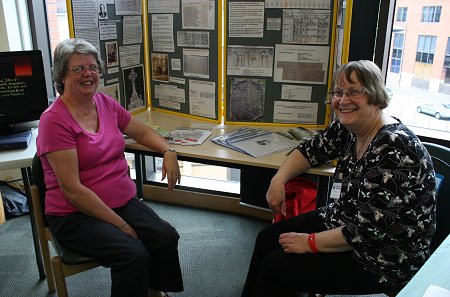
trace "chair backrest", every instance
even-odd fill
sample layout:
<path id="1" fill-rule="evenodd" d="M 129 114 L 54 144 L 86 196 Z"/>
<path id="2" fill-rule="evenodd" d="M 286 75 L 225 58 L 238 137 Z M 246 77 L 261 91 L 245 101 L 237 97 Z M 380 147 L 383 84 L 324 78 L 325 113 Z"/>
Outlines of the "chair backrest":
<path id="1" fill-rule="evenodd" d="M 46 189 L 42 164 L 40 158 L 35 153 L 32 164 L 32 172 L 33 182 L 34 184 L 38 189 L 40 199 L 40 203 L 43 217 L 45 226 L 47 226 L 47 222 L 45 218 L 45 195 Z"/>
<path id="2" fill-rule="evenodd" d="M 438 144 L 423 142 L 423 143 L 431 156 L 436 174 L 437 178 L 440 182 L 437 194 L 437 205 L 436 210 L 437 214 L 436 231 L 431 244 L 431 251 L 434 252 L 439 245 L 443 242 L 450 232 L 450 155 L 450 149 L 444 146 Z"/>

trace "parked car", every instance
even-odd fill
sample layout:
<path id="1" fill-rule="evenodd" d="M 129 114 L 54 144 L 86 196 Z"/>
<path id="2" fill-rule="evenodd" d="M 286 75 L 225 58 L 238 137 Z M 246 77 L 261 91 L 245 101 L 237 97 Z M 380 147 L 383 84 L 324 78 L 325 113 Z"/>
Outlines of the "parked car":
<path id="1" fill-rule="evenodd" d="M 448 103 L 425 103 L 427 104 L 422 104 L 417 107 L 417 112 L 420 113 L 428 114 L 433 116 L 437 119 L 446 118 L 450 118 L 450 104 Z"/>
<path id="2" fill-rule="evenodd" d="M 393 96 L 393 92 L 391 88 L 387 87 L 386 90 L 388 95 L 391 100 Z"/>

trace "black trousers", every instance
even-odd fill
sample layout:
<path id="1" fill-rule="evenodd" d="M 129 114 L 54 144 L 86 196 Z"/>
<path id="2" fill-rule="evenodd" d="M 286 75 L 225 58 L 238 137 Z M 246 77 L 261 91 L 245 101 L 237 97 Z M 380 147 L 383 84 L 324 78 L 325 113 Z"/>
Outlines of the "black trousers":
<path id="1" fill-rule="evenodd" d="M 365 270 L 363 266 L 354 258 L 352 252 L 305 254 L 285 254 L 278 241 L 280 234 L 290 232 L 312 233 L 326 230 L 319 218 L 317 210 L 273 224 L 260 231 L 257 237 L 248 273 L 241 297 L 294 297 L 300 292 L 331 294 L 367 294 L 387 292 L 391 290 L 378 282 L 377 276 Z"/>
<path id="2" fill-rule="evenodd" d="M 134 197 L 127 205 L 113 210 L 134 228 L 138 236 L 137 240 L 110 224 L 81 213 L 76 213 L 61 217 L 55 216 L 47 216 L 48 222 L 58 241 L 64 245 L 96 259 L 105 267 L 110 267 L 112 280 L 111 297 L 148 297 L 148 288 L 168 292 L 178 292 L 183 291 L 183 283 L 179 261 L 178 248 L 178 242 L 179 236 L 177 232 L 170 224 L 163 220 L 149 207 Z"/>

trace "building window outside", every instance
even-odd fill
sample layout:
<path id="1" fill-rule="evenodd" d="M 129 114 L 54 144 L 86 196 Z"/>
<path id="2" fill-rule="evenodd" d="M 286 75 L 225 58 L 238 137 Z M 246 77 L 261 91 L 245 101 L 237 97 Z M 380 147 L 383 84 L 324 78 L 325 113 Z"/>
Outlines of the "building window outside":
<path id="1" fill-rule="evenodd" d="M 444 1 L 442 5 L 424 7 L 423 2 L 403 0 L 398 0 L 394 9 L 393 22 L 391 34 L 391 43 L 388 64 L 389 68 L 386 74 L 386 85 L 389 89 L 391 100 L 390 105 L 385 109 L 386 113 L 397 117 L 406 125 L 414 131 L 417 135 L 446 141 L 450 141 L 450 118 L 437 117 L 430 112 L 422 113 L 421 106 L 426 103 L 434 106 L 439 109 L 446 104 L 450 104 L 450 41 L 448 30 L 450 23 L 450 18 L 440 18 L 440 13 L 450 11 L 450 1 Z M 409 14 L 405 22 L 401 22 L 402 8 L 407 6 Z M 431 20 L 440 22 L 423 23 Z"/>
<path id="2" fill-rule="evenodd" d="M 69 31 L 67 9 L 66 4 L 66 0 L 46 0 L 47 16 L 49 33 L 49 37 L 51 46 L 51 52 L 52 54 L 58 43 L 70 37 Z"/>
<path id="3" fill-rule="evenodd" d="M 447 41 L 446 51 L 444 61 L 445 75 L 444 83 L 446 84 L 450 84 L 450 36 Z"/>
<path id="4" fill-rule="evenodd" d="M 437 37 L 435 36 L 419 35 L 416 56 L 416 62 L 420 62 L 428 64 L 433 64 Z"/>
<path id="5" fill-rule="evenodd" d="M 403 54 L 404 34 L 402 33 L 395 33 L 394 36 L 393 49 L 392 54 L 390 71 L 395 73 L 399 73 L 401 69 L 402 58 Z"/>
<path id="6" fill-rule="evenodd" d="M 399 7 L 397 11 L 397 14 L 396 21 L 401 22 L 406 22 L 407 17 L 407 13 L 408 9 L 407 7 Z"/>
<path id="7" fill-rule="evenodd" d="M 450 69 L 450 36 L 447 41 L 446 51 L 444 61 L 444 67 L 448 69 L 449 67 Z"/>
<path id="8" fill-rule="evenodd" d="M 440 6 L 424 6 L 422 10 L 422 14 L 421 21 L 424 22 L 440 22 L 440 19 L 442 7 Z"/>

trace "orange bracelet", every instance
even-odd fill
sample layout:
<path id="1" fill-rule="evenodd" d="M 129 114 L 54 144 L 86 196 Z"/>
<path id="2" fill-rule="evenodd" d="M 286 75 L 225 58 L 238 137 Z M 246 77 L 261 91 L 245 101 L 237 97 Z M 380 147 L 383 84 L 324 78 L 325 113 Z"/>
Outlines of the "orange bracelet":
<path id="1" fill-rule="evenodd" d="M 313 233 L 308 235 L 308 243 L 312 251 L 312 253 L 319 253 L 319 252 L 316 245 L 315 240 L 315 233 Z"/>

